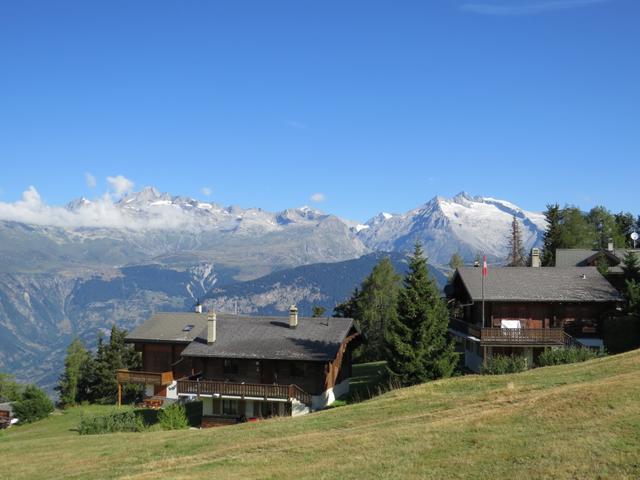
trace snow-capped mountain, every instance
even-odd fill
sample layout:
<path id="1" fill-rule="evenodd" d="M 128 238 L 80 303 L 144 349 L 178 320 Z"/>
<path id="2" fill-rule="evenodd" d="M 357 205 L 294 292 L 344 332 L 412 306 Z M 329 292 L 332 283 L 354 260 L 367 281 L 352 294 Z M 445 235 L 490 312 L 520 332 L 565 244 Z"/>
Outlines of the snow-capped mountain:
<path id="1" fill-rule="evenodd" d="M 520 221 L 525 249 L 540 243 L 545 226 L 544 214 L 526 211 L 509 202 L 488 197 L 475 197 L 463 192 L 450 199 L 437 196 L 422 206 L 402 214 L 380 213 L 366 223 L 368 228 L 359 230 L 358 236 L 368 248 L 375 250 L 402 251 L 411 249 L 416 240 L 421 241 L 431 262 L 437 265 L 446 265 L 453 253 L 457 252 L 467 260 L 471 260 L 478 254 L 485 254 L 492 260 L 498 262 L 505 259 L 507 252 L 507 240 L 514 215 Z"/>
<path id="2" fill-rule="evenodd" d="M 450 199 L 437 196 L 422 206 L 402 214 L 382 212 L 365 223 L 344 219 L 307 207 L 270 212 L 257 208 L 227 207 L 182 196 L 173 196 L 148 187 L 138 192 L 129 194 L 115 202 L 107 196 L 92 200 L 80 198 L 63 207 L 48 206 L 41 201 L 35 188 L 25 192 L 24 200 L 12 204 L 0 203 L 0 257 L 5 258 L 4 271 L 46 270 L 79 266 L 112 266 L 178 258 L 182 261 L 207 261 L 236 269 L 238 276 L 248 280 L 277 269 L 319 262 L 348 260 L 376 250 L 393 251 L 410 251 L 417 239 L 421 241 L 431 262 L 437 265 L 446 265 L 454 251 L 471 261 L 477 254 L 487 254 L 492 261 L 501 261 L 506 257 L 507 239 L 513 214 L 520 220 L 526 249 L 539 242 L 546 223 L 542 214 L 526 211 L 507 201 L 461 193 Z"/>

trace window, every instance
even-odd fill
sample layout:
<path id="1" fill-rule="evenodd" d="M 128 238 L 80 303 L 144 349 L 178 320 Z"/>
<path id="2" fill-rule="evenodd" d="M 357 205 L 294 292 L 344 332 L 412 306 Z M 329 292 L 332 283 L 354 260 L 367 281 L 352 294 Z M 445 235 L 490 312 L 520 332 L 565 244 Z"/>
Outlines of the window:
<path id="1" fill-rule="evenodd" d="M 223 364 L 223 372 L 226 374 L 237 374 L 238 372 L 238 364 L 237 360 L 233 359 L 224 359 Z"/>
<path id="2" fill-rule="evenodd" d="M 305 367 L 304 363 L 292 362 L 290 364 L 290 376 L 293 377 L 304 377 L 305 375 Z"/>
<path id="3" fill-rule="evenodd" d="M 222 404 L 222 411 L 223 415 L 237 415 L 238 413 L 238 404 L 237 400 L 231 400 L 223 399 Z"/>

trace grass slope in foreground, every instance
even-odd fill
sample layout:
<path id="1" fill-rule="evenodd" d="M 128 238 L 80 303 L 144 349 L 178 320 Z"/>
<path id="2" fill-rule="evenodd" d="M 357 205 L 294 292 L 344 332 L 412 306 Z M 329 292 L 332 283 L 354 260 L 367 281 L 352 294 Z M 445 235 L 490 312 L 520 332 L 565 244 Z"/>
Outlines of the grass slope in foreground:
<path id="1" fill-rule="evenodd" d="M 578 364 L 538 369 L 520 374 L 492 377 L 470 376 L 450 379 L 394 391 L 375 399 L 298 418 L 274 420 L 218 429 L 80 436 L 72 430 L 79 420 L 80 409 L 73 409 L 30 426 L 12 429 L 0 437 L 2 456 L 1 478 L 220 478 L 229 479 L 260 478 L 286 479 L 313 478 L 429 478 L 438 479 L 461 478 L 640 478 L 640 350 L 628 353 Z"/>

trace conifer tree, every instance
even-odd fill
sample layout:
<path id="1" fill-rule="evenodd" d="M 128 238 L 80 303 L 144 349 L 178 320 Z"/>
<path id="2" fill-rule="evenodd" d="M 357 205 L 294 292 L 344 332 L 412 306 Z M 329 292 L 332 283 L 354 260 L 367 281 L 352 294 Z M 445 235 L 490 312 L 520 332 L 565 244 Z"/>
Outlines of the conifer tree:
<path id="1" fill-rule="evenodd" d="M 385 333 L 388 323 L 394 321 L 397 315 L 397 300 L 401 279 L 389 258 L 385 257 L 374 267 L 371 273 L 363 282 L 356 301 L 357 320 L 366 339 L 362 352 L 362 360 L 367 361 L 380 360 L 384 358 L 384 341 Z"/>
<path id="2" fill-rule="evenodd" d="M 627 301 L 627 311 L 632 314 L 640 316 L 640 262 L 637 256 L 634 252 L 628 251 L 623 260 L 623 272 L 625 279 L 624 295 Z"/>
<path id="3" fill-rule="evenodd" d="M 116 370 L 121 369 L 136 369 L 140 367 L 140 358 L 139 353 L 135 351 L 131 345 L 125 344 L 126 330 L 119 329 L 114 325 L 111 330 L 111 335 L 107 344 L 101 335 L 98 340 L 98 345 L 95 358 L 91 364 L 91 371 L 86 373 L 92 380 L 89 386 L 89 400 L 96 403 L 110 404 L 115 403 L 117 394 Z M 133 400 L 141 394 L 140 386 L 126 383 L 123 387 L 123 401 L 127 402 Z"/>
<path id="4" fill-rule="evenodd" d="M 527 259 L 523 244 L 521 229 L 518 220 L 514 214 L 512 221 L 510 236 L 508 240 L 509 252 L 507 260 L 507 266 L 514 267 L 526 266 L 526 259 Z"/>
<path id="5" fill-rule="evenodd" d="M 398 301 L 398 316 L 389 323 L 386 334 L 387 360 L 390 373 L 403 385 L 409 385 L 449 376 L 453 373 L 457 359 L 453 344 L 448 337 L 448 312 L 445 301 L 441 297 L 434 279 L 429 274 L 421 245 L 416 243 L 414 252 L 409 262 L 409 269 L 403 281 L 403 287 L 400 291 Z"/>
<path id="6" fill-rule="evenodd" d="M 355 319 L 358 318 L 358 307 L 357 305 L 360 292 L 358 288 L 355 288 L 351 295 L 348 299 L 341 303 L 335 306 L 333 312 L 333 317 L 340 318 L 351 318 Z"/>
<path id="7" fill-rule="evenodd" d="M 545 212 L 544 213 L 547 223 L 543 238 L 543 248 L 541 260 L 543 266 L 555 266 L 555 255 L 556 249 L 560 248 L 561 244 L 560 208 L 558 204 L 548 204 Z"/>
<path id="8" fill-rule="evenodd" d="M 90 354 L 79 339 L 75 338 L 70 344 L 67 349 L 67 355 L 65 361 L 65 368 L 63 373 L 60 377 L 58 386 L 56 388 L 60 393 L 60 404 L 64 407 L 76 404 L 81 396 L 79 392 L 79 386 L 83 384 L 82 376 L 84 366 L 89 362 Z"/>
<path id="9" fill-rule="evenodd" d="M 626 280 L 635 280 L 636 282 L 640 282 L 640 261 L 636 253 L 629 250 L 625 255 L 623 262 L 622 270 Z"/>

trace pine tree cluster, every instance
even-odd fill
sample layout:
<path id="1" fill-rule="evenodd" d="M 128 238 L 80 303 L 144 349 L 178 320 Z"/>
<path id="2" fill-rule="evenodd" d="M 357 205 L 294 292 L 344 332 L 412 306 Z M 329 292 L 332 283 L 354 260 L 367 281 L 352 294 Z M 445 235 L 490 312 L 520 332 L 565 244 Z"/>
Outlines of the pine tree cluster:
<path id="1" fill-rule="evenodd" d="M 134 350 L 133 346 L 125 344 L 126 330 L 117 328 L 114 324 L 111 330 L 109 340 L 105 342 L 103 336 L 99 337 L 96 351 L 93 355 L 78 338 L 74 339 L 68 347 L 64 371 L 60 377 L 57 389 L 60 394 L 60 404 L 64 407 L 84 402 L 106 404 L 114 404 L 117 399 L 117 389 L 116 370 L 121 369 L 138 369 L 141 365 L 140 354 Z M 127 384 L 123 386 L 123 399 L 125 403 L 137 400 L 142 395 L 139 385 Z"/>
<path id="2" fill-rule="evenodd" d="M 415 250 L 409 260 L 408 271 L 402 281 L 388 258 L 383 259 L 373 270 L 371 274 L 347 301 L 337 306 L 333 315 L 356 318 L 365 338 L 365 343 L 360 354 L 360 361 L 386 360 L 388 368 L 394 380 L 401 385 L 410 385 L 452 375 L 457 363 L 457 355 L 447 333 L 449 318 L 446 302 L 442 299 L 437 284 L 431 276 L 420 244 L 416 244 Z"/>

